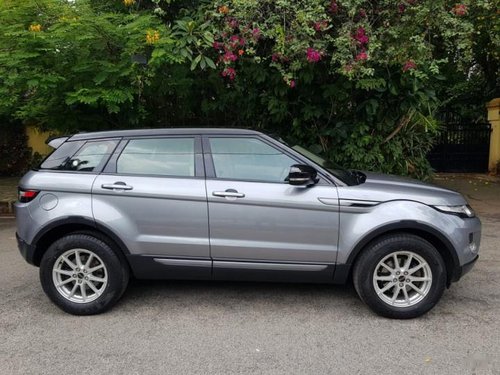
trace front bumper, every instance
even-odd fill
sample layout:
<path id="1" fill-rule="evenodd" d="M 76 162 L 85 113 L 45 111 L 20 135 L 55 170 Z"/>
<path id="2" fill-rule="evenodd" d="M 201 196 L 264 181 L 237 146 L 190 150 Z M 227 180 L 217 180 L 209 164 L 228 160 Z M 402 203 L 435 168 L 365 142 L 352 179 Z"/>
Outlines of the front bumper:
<path id="1" fill-rule="evenodd" d="M 24 259 L 30 264 L 35 265 L 34 258 L 34 256 L 35 250 L 33 246 L 28 244 L 22 239 L 20 237 L 16 231 L 16 238 L 19 250 Z"/>
<path id="2" fill-rule="evenodd" d="M 462 265 L 463 266 L 458 267 L 458 268 L 455 272 L 454 282 L 455 281 L 457 281 L 466 274 L 473 268 L 479 257 L 479 255 L 476 255 L 474 259 L 471 261 Z"/>

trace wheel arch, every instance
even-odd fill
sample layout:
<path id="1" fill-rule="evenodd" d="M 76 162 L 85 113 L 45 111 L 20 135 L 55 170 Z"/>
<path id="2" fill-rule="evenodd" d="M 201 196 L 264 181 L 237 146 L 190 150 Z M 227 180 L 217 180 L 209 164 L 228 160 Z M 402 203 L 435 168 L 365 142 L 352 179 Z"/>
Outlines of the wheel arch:
<path id="1" fill-rule="evenodd" d="M 416 235 L 426 240 L 432 244 L 440 254 L 445 263 L 447 275 L 447 287 L 459 277 L 460 269 L 460 265 L 458 257 L 450 240 L 437 230 L 425 224 L 411 221 L 401 221 L 401 222 L 390 224 L 376 229 L 364 236 L 354 247 L 350 254 L 346 263 L 342 264 L 336 265 L 334 276 L 334 283 L 342 284 L 351 278 L 352 267 L 362 252 L 370 244 L 383 236 L 390 234 L 407 233 Z"/>
<path id="2" fill-rule="evenodd" d="M 35 266 L 39 266 L 43 255 L 51 244 L 59 238 L 71 233 L 78 232 L 90 234 L 110 245 L 126 263 L 126 255 L 130 254 L 128 249 L 123 242 L 113 231 L 101 224 L 97 223 L 93 220 L 85 217 L 75 216 L 70 217 L 60 218 L 45 225 L 36 235 L 33 240 L 31 245 L 34 249 L 32 261 Z"/>

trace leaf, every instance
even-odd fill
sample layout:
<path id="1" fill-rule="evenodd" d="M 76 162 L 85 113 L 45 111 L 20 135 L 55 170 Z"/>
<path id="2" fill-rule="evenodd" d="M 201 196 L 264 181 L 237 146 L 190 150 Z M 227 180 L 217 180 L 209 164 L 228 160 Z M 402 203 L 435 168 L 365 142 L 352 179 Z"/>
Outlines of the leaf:
<path id="1" fill-rule="evenodd" d="M 202 56 L 201 54 L 199 55 L 195 58 L 193 60 L 191 64 L 190 70 L 194 70 L 199 63 L 200 63 Z"/>
<path id="2" fill-rule="evenodd" d="M 211 58 L 207 57 L 205 57 L 205 60 L 208 66 L 213 69 L 216 69 L 216 66 L 214 62 Z"/>
<path id="3" fill-rule="evenodd" d="M 93 80 L 96 85 L 100 85 L 102 83 L 106 80 L 108 76 L 108 72 L 106 71 L 101 71 L 97 73 L 97 74 L 94 78 L 94 80 Z"/>

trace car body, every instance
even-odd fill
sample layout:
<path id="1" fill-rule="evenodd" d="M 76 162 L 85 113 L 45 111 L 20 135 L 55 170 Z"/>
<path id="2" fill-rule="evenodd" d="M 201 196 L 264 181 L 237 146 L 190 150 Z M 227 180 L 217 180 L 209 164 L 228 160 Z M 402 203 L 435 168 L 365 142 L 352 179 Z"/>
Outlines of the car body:
<path id="1" fill-rule="evenodd" d="M 383 238 L 405 235 L 408 241 L 423 240 L 440 258 L 438 266 L 444 269 L 441 284 L 450 285 L 471 268 L 478 256 L 481 226 L 462 195 L 456 192 L 410 179 L 367 172 L 337 170 L 324 167 L 325 163 L 300 147 L 296 150 L 276 139 L 251 129 L 149 129 L 83 133 L 51 140 L 55 150 L 38 168 L 27 173 L 20 182 L 20 200 L 16 203 L 17 235 L 20 251 L 29 263 L 40 266 L 46 253 L 57 240 L 75 233 L 91 236 L 109 246 L 127 271 L 139 279 L 186 279 L 284 281 L 343 284 L 350 278 L 359 257 Z M 421 310 L 404 315 L 405 305 L 389 313 L 375 310 L 384 316 L 411 317 L 421 315 Z M 405 261 L 417 262 L 416 258 L 403 252 L 392 268 Z M 411 288 L 405 286 L 394 300 L 399 301 Z M 85 303 L 74 298 L 72 303 L 80 307 Z"/>

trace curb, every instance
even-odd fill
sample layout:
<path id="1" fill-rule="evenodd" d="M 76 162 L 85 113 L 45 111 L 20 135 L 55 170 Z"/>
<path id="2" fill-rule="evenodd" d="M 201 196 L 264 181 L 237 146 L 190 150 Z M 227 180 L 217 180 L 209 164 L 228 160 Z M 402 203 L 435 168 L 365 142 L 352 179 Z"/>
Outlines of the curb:
<path id="1" fill-rule="evenodd" d="M 485 174 L 471 173 L 445 173 L 439 172 L 441 173 L 434 173 L 434 174 L 433 178 L 436 179 L 440 180 L 444 180 L 452 178 L 473 179 L 484 181 L 492 182 L 496 183 L 500 183 L 500 177 L 498 176 L 494 176 Z"/>

